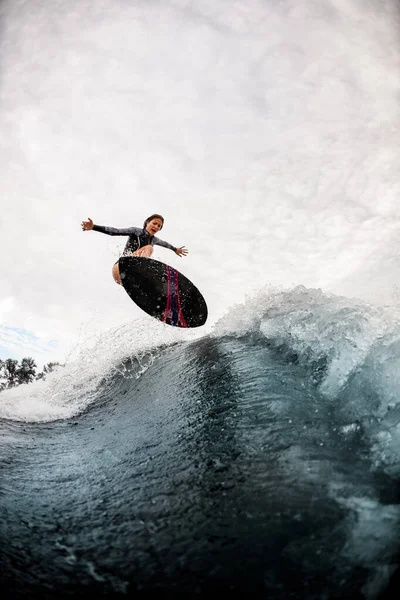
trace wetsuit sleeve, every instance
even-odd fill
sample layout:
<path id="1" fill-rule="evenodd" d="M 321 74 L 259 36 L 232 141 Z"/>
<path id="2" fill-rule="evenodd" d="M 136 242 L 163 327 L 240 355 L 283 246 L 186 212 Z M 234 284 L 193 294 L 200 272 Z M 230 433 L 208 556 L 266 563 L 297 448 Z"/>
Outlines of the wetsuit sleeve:
<path id="1" fill-rule="evenodd" d="M 135 234 L 138 235 L 141 233 L 141 229 L 135 227 L 125 228 L 116 228 L 105 226 L 97 225 L 93 225 L 93 231 L 97 231 L 108 235 L 117 236 L 127 236 Z"/>
<path id="2" fill-rule="evenodd" d="M 173 246 L 167 242 L 160 239 L 154 236 L 153 241 L 154 245 L 158 245 L 168 249 L 170 249 L 175 252 L 176 251 L 176 247 Z"/>

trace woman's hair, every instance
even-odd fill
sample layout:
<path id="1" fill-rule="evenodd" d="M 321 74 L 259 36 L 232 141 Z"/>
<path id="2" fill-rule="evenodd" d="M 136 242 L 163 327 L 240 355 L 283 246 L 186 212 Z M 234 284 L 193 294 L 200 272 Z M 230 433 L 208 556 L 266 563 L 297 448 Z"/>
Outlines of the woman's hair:
<path id="1" fill-rule="evenodd" d="M 164 218 L 159 214 L 153 214 L 147 218 L 144 223 L 143 228 L 146 228 L 147 224 L 151 221 L 156 218 L 160 219 L 162 222 L 162 226 L 164 223 Z"/>

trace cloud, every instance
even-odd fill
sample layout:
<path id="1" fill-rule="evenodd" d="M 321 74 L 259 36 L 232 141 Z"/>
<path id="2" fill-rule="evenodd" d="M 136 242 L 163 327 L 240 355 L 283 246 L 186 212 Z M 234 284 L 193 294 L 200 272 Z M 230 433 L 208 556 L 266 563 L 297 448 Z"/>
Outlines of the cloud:
<path id="1" fill-rule="evenodd" d="M 19 338 L 19 347 L 29 352 L 43 331 L 47 341 L 41 345 L 51 351 L 50 340 L 56 340 L 58 351 L 64 351 L 83 337 L 121 325 L 142 314 L 114 283 L 110 271 L 126 240 L 80 230 L 80 220 L 92 217 L 96 223 L 118 227 L 139 226 L 152 211 L 166 216 L 162 239 L 189 247 L 189 257 L 181 260 L 168 251 L 157 251 L 155 257 L 181 269 L 206 295 L 211 321 L 250 292 L 268 283 L 285 286 L 300 284 L 336 291 L 346 279 L 346 292 L 371 297 L 368 273 L 372 259 L 376 272 L 388 257 L 384 247 L 393 248 L 393 260 L 398 254 L 394 221 L 400 217 L 398 200 L 399 142 L 398 78 L 398 5 L 388 0 L 383 11 L 374 2 L 263 2 L 256 0 L 222 3 L 155 2 L 151 4 L 104 0 L 59 2 L 55 12 L 42 0 L 2 3 L 3 43 L 0 106 L 0 191 L 3 202 L 0 224 L 0 323 L 27 336 Z M 391 272 L 389 268 L 379 286 L 382 298 L 390 298 Z"/>
<path id="2" fill-rule="evenodd" d="M 51 360 L 48 358 L 56 353 L 58 343 L 54 340 L 50 340 L 36 336 L 28 331 L 3 325 L 0 325 L 0 358 L 4 359 L 9 358 L 13 358 L 19 360 L 26 357 L 31 357 L 35 359 L 37 363 L 43 363 Z"/>

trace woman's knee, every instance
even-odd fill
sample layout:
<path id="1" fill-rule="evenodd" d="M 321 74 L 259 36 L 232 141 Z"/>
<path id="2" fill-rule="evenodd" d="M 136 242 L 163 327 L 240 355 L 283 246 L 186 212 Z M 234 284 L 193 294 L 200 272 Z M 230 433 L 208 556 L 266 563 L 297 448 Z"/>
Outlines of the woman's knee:
<path id="1" fill-rule="evenodd" d="M 113 264 L 112 273 L 114 279 L 117 284 L 121 284 L 121 280 L 120 276 L 118 263 Z"/>

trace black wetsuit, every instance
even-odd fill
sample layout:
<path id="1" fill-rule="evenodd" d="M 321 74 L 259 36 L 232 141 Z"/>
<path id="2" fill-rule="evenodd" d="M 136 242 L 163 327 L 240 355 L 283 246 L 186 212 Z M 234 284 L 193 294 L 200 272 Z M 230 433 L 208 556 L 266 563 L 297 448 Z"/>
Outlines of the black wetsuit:
<path id="1" fill-rule="evenodd" d="M 97 225 L 93 225 L 93 231 L 97 231 L 108 235 L 117 236 L 130 236 L 126 244 L 123 252 L 123 256 L 131 255 L 135 251 L 144 246 L 149 245 L 157 245 L 176 251 L 176 247 L 156 237 L 151 235 L 143 228 L 132 227 L 120 229 L 106 226 Z"/>

